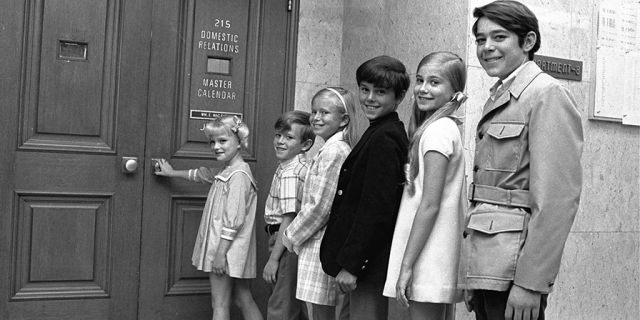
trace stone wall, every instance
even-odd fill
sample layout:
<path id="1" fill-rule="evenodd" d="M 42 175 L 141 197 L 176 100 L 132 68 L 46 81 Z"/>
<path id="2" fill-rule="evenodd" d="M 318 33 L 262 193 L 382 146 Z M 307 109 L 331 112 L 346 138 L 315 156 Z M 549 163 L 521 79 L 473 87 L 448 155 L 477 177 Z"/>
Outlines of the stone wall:
<path id="1" fill-rule="evenodd" d="M 584 62 L 582 81 L 562 81 L 572 92 L 582 111 L 585 136 L 584 153 L 582 163 L 584 171 L 584 188 L 579 212 L 566 245 L 562 264 L 555 290 L 550 296 L 547 315 L 549 319 L 635 319 L 640 311 L 640 128 L 612 122 L 588 120 L 588 111 L 593 101 L 596 22 L 598 18 L 597 0 L 554 0 L 540 1 L 522 0 L 537 15 L 540 22 L 542 45 L 539 54 Z M 472 163 L 474 148 L 474 130 L 490 87 L 495 81 L 483 71 L 475 55 L 475 40 L 471 32 L 473 8 L 489 2 L 476 0 L 459 1 L 411 0 L 337 0 L 317 1 L 301 0 L 297 65 L 296 109 L 310 110 L 310 98 L 319 89 L 328 85 L 340 85 L 355 91 L 355 70 L 365 60 L 384 53 L 404 61 L 413 79 L 418 61 L 427 53 L 438 50 L 448 50 L 464 57 L 468 64 L 467 92 L 470 97 L 465 106 L 465 145 L 468 164 Z M 402 119 L 408 124 L 411 90 L 398 110 Z M 389 319 L 406 318 L 404 311 L 391 302 L 392 312 Z M 457 304 L 457 319 L 472 319 L 461 304 Z M 366 120 L 360 117 L 358 122 L 366 127 Z"/>

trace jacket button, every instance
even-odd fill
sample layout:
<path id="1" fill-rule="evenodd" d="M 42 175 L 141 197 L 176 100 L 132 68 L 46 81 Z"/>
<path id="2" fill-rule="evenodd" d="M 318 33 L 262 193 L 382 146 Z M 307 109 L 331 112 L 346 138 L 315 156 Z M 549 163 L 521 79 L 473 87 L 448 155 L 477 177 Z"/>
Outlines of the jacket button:
<path id="1" fill-rule="evenodd" d="M 479 170 L 479 166 L 478 165 L 474 165 L 473 170 L 474 172 L 478 172 Z"/>
<path id="2" fill-rule="evenodd" d="M 479 133 L 478 136 L 478 137 L 480 140 L 483 139 L 484 134 L 483 133 Z"/>
<path id="3" fill-rule="evenodd" d="M 341 196 L 343 193 L 343 191 L 342 190 L 338 190 L 337 193 L 337 195 Z"/>
<path id="4" fill-rule="evenodd" d="M 465 229 L 463 232 L 463 238 L 467 238 L 468 234 L 468 233 Z"/>

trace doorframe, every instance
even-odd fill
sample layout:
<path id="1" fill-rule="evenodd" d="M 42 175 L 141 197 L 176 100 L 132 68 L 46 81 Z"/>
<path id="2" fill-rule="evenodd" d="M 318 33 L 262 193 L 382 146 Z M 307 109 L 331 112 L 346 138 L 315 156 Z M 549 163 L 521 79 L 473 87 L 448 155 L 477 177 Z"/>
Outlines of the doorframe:
<path id="1" fill-rule="evenodd" d="M 286 66 L 285 73 L 285 87 L 283 112 L 294 110 L 295 100 L 296 70 L 297 68 L 297 49 L 298 41 L 299 19 L 299 14 L 300 0 L 289 0 L 290 9 L 287 30 Z"/>

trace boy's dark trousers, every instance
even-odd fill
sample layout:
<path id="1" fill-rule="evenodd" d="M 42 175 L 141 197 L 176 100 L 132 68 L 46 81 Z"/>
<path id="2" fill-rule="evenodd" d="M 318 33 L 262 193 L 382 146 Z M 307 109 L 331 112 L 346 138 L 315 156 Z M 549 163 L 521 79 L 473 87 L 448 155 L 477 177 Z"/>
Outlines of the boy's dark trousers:
<path id="1" fill-rule="evenodd" d="M 476 318 L 476 320 L 503 320 L 505 319 L 504 315 L 509 294 L 509 291 L 476 290 L 474 290 L 473 298 L 472 301 Z M 541 297 L 538 320 L 545 320 L 544 312 L 547 304 L 547 294 L 542 294 Z"/>
<path id="2" fill-rule="evenodd" d="M 340 318 L 341 320 L 347 311 L 348 313 L 348 320 L 387 320 L 388 316 L 388 298 L 382 295 L 384 284 L 374 284 L 367 282 L 356 282 L 357 286 L 355 290 L 347 294 L 345 298 L 349 300 L 348 308 L 341 310 Z"/>
<path id="3" fill-rule="evenodd" d="M 296 254 L 289 252 L 286 249 L 280 257 L 276 283 L 271 287 L 272 291 L 269 297 L 267 308 L 267 320 L 308 320 L 306 307 L 305 303 L 295 298 L 296 290 L 298 262 L 298 258 Z M 272 249 L 279 232 L 274 232 L 269 239 L 269 252 Z"/>

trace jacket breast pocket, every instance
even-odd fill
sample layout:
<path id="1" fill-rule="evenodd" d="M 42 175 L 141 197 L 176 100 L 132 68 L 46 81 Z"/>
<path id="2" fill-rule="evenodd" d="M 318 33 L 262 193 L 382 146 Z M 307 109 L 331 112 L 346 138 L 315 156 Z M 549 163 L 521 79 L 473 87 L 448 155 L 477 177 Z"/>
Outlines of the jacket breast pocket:
<path id="1" fill-rule="evenodd" d="M 500 206 L 486 204 L 478 206 L 470 216 L 467 226 L 470 232 L 469 237 L 469 262 L 467 276 L 471 277 L 498 280 L 513 280 L 515 276 L 515 271 L 518 257 L 526 236 L 527 213 L 522 208 L 508 208 Z M 482 208 L 490 210 L 484 211 Z"/>
<path id="2" fill-rule="evenodd" d="M 491 122 L 486 133 L 491 137 L 491 159 L 490 166 L 487 170 L 512 172 L 516 171 L 520 162 L 522 149 L 523 139 L 522 135 L 525 127 L 525 123 L 503 122 Z"/>

